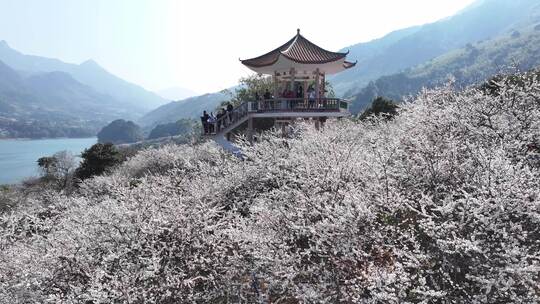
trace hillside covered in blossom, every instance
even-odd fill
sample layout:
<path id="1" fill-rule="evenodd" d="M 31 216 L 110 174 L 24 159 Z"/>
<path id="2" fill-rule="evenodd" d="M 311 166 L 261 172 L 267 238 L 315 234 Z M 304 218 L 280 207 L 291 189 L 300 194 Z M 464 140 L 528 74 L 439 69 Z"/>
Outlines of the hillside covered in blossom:
<path id="1" fill-rule="evenodd" d="M 401 105 L 395 118 L 375 117 L 364 121 L 344 120 L 327 123 L 321 131 L 299 123 L 286 139 L 278 133 L 265 133 L 254 146 L 243 144 L 243 159 L 225 153 L 212 144 L 172 145 L 141 151 L 109 174 L 84 181 L 74 193 L 31 194 L 0 216 L 0 303 L 538 303 L 540 296 L 540 79 L 535 73 L 500 78 L 481 87 L 457 92 L 450 86 L 423 92 L 413 101 Z"/>

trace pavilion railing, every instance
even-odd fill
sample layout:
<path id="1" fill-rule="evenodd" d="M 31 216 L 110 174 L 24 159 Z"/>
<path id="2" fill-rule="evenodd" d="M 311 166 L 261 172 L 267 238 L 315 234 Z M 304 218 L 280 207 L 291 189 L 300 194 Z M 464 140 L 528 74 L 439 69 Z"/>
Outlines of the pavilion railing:
<path id="1" fill-rule="evenodd" d="M 250 113 L 292 112 L 338 112 L 348 109 L 348 103 L 344 100 L 336 98 L 321 98 L 317 99 L 299 98 L 278 98 L 276 99 L 271 99 L 256 101 L 245 102 L 235 108 L 230 112 L 226 112 L 214 122 L 207 122 L 203 129 L 204 134 L 217 134 L 246 117 Z"/>
<path id="2" fill-rule="evenodd" d="M 317 99 L 299 98 L 278 98 L 276 99 L 271 99 L 252 102 L 251 101 L 250 110 L 256 112 L 288 112 L 292 111 L 297 112 L 316 112 L 327 111 L 331 112 L 340 111 L 340 109 L 347 109 L 347 104 L 344 100 L 336 98 L 321 98 Z"/>

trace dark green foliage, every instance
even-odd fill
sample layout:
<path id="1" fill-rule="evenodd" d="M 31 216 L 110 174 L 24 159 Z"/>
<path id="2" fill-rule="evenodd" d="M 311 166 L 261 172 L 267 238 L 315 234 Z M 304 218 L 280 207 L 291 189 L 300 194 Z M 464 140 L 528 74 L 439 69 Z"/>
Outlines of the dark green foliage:
<path id="1" fill-rule="evenodd" d="M 480 89 L 487 95 L 498 96 L 501 87 L 500 83 L 504 82 L 505 80 L 505 76 L 495 76 L 485 82 L 481 85 L 480 84 Z"/>
<path id="2" fill-rule="evenodd" d="M 521 88 L 524 88 L 530 85 L 530 82 L 540 79 L 540 70 L 536 70 L 528 73 L 522 77 L 518 77 L 517 75 L 497 75 L 491 78 L 480 85 L 479 89 L 483 91 L 486 95 L 499 96 L 501 88 L 505 86 L 513 86 Z"/>
<path id="3" fill-rule="evenodd" d="M 227 90 L 222 92 L 230 96 L 230 101 L 225 101 L 220 105 L 222 106 L 229 102 L 236 106 L 242 103 L 247 101 L 251 101 L 255 100 L 255 93 L 258 93 L 261 99 L 267 89 L 273 95 L 273 82 L 271 77 L 260 75 L 254 75 L 240 79 L 239 82 L 241 86 L 234 91 L 236 92 L 231 92 Z"/>
<path id="4" fill-rule="evenodd" d="M 157 138 L 175 136 L 182 135 L 186 135 L 192 132 L 194 127 L 195 122 L 190 119 L 181 119 L 174 123 L 162 124 L 156 126 L 150 133 L 147 139 L 153 139 Z"/>
<path id="5" fill-rule="evenodd" d="M 113 144 L 109 143 L 104 144 L 102 143 L 98 143 L 87 149 L 81 154 L 82 161 L 75 174 L 77 178 L 83 180 L 93 176 L 100 175 L 104 173 L 122 162 L 122 155 Z"/>
<path id="6" fill-rule="evenodd" d="M 235 106 L 237 106 L 245 102 L 256 100 L 256 93 L 262 99 L 266 91 L 273 95 L 274 93 L 274 84 L 272 78 L 272 77 L 258 74 L 242 78 L 239 80 L 240 86 L 233 91 L 227 90 L 222 91 L 222 93 L 228 95 L 229 99 L 221 102 L 215 109 L 217 111 L 225 107 L 230 103 Z M 325 81 L 326 97 L 334 98 L 335 94 L 333 86 L 330 82 Z M 307 85 L 314 87 L 314 82 Z"/>
<path id="7" fill-rule="evenodd" d="M 38 159 L 38 164 L 42 171 L 42 175 L 41 182 L 51 182 L 54 186 L 50 188 L 68 190 L 73 183 L 73 175 L 74 171 L 78 165 L 78 162 L 70 152 L 66 151 L 58 151 L 54 155 Z"/>
<path id="8" fill-rule="evenodd" d="M 391 118 L 397 114 L 397 108 L 398 108 L 397 104 L 390 100 L 383 97 L 377 97 L 372 103 L 371 107 L 367 109 L 361 114 L 359 118 L 363 120 L 373 115 L 379 116 L 383 115 L 387 118 Z"/>
<path id="9" fill-rule="evenodd" d="M 122 119 L 119 119 L 112 122 L 101 130 L 98 134 L 98 141 L 101 143 L 112 143 L 116 144 L 123 143 L 131 143 L 139 141 L 143 139 L 143 134 L 141 128 L 137 125 L 131 121 L 126 121 Z"/>
<path id="10" fill-rule="evenodd" d="M 38 165 L 43 172 L 43 173 L 45 177 L 50 176 L 52 175 L 55 169 L 58 162 L 58 160 L 53 156 L 48 156 L 46 157 L 42 157 L 37 160 Z"/>

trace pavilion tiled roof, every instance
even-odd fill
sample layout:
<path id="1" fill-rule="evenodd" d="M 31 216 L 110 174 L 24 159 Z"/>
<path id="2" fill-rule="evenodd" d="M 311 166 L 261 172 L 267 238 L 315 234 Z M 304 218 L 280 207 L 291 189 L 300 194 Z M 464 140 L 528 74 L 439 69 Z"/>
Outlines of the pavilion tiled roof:
<path id="1" fill-rule="evenodd" d="M 283 56 L 295 62 L 303 64 L 322 64 L 337 61 L 346 57 L 348 52 L 344 53 L 327 51 L 311 42 L 301 35 L 298 29 L 297 35 L 281 46 L 261 56 L 241 61 L 244 65 L 252 67 L 263 67 L 272 65 L 277 62 L 280 56 Z M 345 61 L 343 67 L 348 68 L 353 66 L 357 63 L 353 63 Z"/>

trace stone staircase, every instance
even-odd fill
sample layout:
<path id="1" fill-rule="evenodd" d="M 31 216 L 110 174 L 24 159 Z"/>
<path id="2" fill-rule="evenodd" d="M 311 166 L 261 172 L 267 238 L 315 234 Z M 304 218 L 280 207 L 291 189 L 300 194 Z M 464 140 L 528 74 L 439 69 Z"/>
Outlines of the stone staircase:
<path id="1" fill-rule="evenodd" d="M 220 130 L 216 135 L 220 134 L 224 136 L 228 133 L 232 131 L 241 125 L 248 120 L 249 116 L 250 115 L 246 115 L 234 121 L 225 127 Z"/>
<path id="2" fill-rule="evenodd" d="M 218 131 L 211 134 L 206 134 L 206 136 L 214 141 L 214 142 L 225 150 L 239 157 L 242 157 L 241 149 L 229 141 L 227 139 L 227 134 L 237 128 L 244 123 L 249 119 L 247 108 L 247 103 L 243 103 L 243 104 L 235 108 L 232 113 L 229 114 L 232 118 L 228 116 L 221 117 L 214 126 L 214 129 L 217 129 L 217 126 L 222 126 Z"/>

